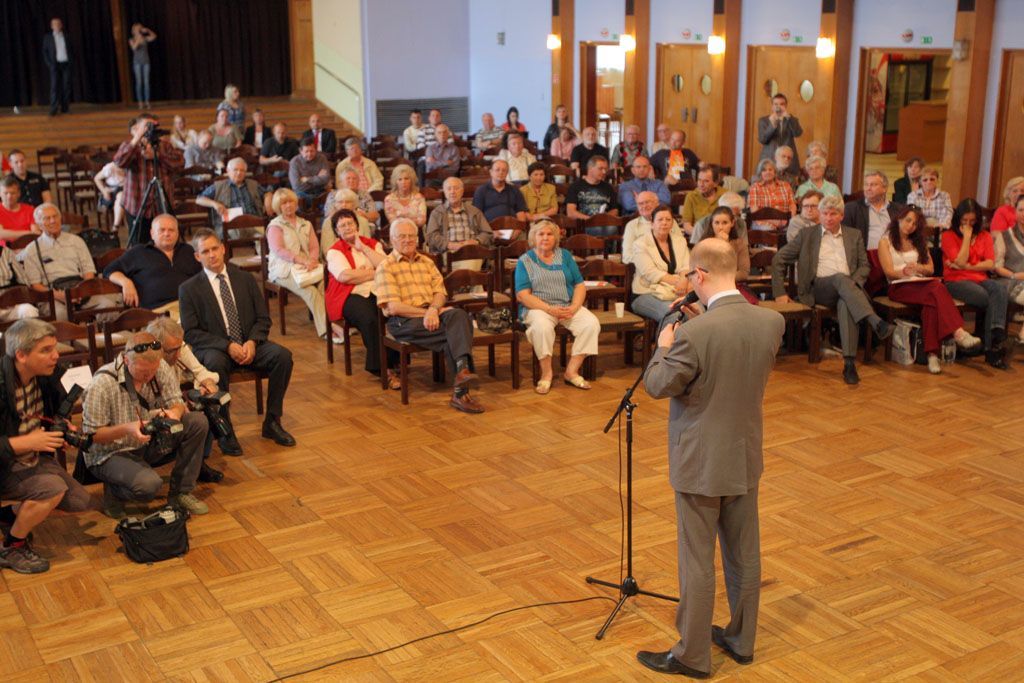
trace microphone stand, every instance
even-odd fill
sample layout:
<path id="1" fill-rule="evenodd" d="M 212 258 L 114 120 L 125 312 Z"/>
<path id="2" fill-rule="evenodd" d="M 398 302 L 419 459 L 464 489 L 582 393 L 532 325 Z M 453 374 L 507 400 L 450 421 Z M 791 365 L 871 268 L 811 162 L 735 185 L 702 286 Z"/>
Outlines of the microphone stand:
<path id="1" fill-rule="evenodd" d="M 597 634 L 594 639 L 601 640 L 615 617 L 629 598 L 638 595 L 643 595 L 673 602 L 678 602 L 679 598 L 641 589 L 633 575 L 632 552 L 632 510 L 633 506 L 632 481 L 633 414 L 637 406 L 632 400 L 633 393 L 641 382 L 650 363 L 647 364 L 630 387 L 626 390 L 615 411 L 603 429 L 604 433 L 608 433 L 622 412 L 626 412 L 626 473 L 627 479 L 626 512 L 627 569 L 625 577 L 618 583 L 587 576 L 586 583 L 593 584 L 619 589 L 619 599 Z M 663 320 L 658 330 L 665 324 Z"/>

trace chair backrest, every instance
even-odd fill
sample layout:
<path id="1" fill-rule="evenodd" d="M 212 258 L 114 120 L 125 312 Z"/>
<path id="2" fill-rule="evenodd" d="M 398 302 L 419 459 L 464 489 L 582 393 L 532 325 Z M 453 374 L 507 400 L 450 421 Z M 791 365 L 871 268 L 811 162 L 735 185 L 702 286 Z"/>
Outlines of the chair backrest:
<path id="1" fill-rule="evenodd" d="M 21 304 L 28 304 L 36 307 L 39 312 L 40 319 L 51 321 L 55 320 L 55 312 L 54 299 L 52 290 L 39 291 L 29 286 L 19 285 L 0 290 L 0 309 L 8 309 Z M 5 330 L 17 321 L 11 320 L 6 322 L 0 322 L 0 331 Z"/>
<path id="2" fill-rule="evenodd" d="M 773 220 L 782 220 L 787 221 L 792 217 L 788 211 L 783 211 L 770 207 L 765 207 L 749 213 L 748 225 L 752 222 L 759 222 Z"/>
<path id="3" fill-rule="evenodd" d="M 55 336 L 59 344 L 70 346 L 71 350 L 60 353 L 60 360 L 76 364 L 86 363 L 94 373 L 100 365 L 96 344 L 96 335 L 94 323 L 78 324 L 65 321 L 56 321 L 52 323 L 55 328 Z"/>
<path id="4" fill-rule="evenodd" d="M 215 173 L 215 169 L 211 167 L 199 164 L 197 164 L 192 166 L 186 167 L 176 172 L 176 174 L 179 178 L 182 177 L 190 178 L 194 176 L 207 176 L 212 178 Z"/>
<path id="5" fill-rule="evenodd" d="M 488 222 L 493 230 L 505 229 L 524 230 L 528 229 L 529 225 L 526 221 L 520 221 L 514 216 L 500 216 Z"/>
<path id="6" fill-rule="evenodd" d="M 8 248 L 9 248 L 16 252 L 21 250 L 31 245 L 40 235 L 36 233 L 27 233 L 8 243 Z"/>
<path id="7" fill-rule="evenodd" d="M 516 267 L 516 261 L 530 249 L 529 245 L 526 239 L 520 239 L 507 245 L 499 247 L 497 262 L 500 266 L 496 268 L 496 289 L 503 292 L 507 289 L 513 289 L 512 276 Z"/>
<path id="8" fill-rule="evenodd" d="M 139 331 L 155 319 L 167 315 L 167 313 L 156 313 L 150 310 L 141 308 L 129 308 L 120 313 L 114 318 L 103 323 L 102 327 L 104 342 L 104 354 L 105 362 L 111 362 L 120 350 L 124 348 L 125 344 L 113 341 L 113 335 L 118 333 Z"/>
<path id="9" fill-rule="evenodd" d="M 785 241 L 785 233 L 781 231 L 771 230 L 747 230 L 748 243 L 750 247 L 762 247 L 779 248 Z"/>
<path id="10" fill-rule="evenodd" d="M 494 284 L 490 274 L 485 272 L 460 269 L 452 272 L 445 276 L 444 283 L 451 304 L 466 308 L 480 308 L 486 305 L 494 305 L 493 294 Z M 461 291 L 473 287 L 482 287 L 487 297 L 456 297 Z"/>
<path id="11" fill-rule="evenodd" d="M 70 212 L 62 212 L 61 219 L 62 226 L 69 226 L 78 228 L 80 230 L 88 228 L 89 223 L 87 217 L 82 215 Z"/>
<path id="12" fill-rule="evenodd" d="M 68 302 L 67 307 L 67 314 L 70 322 L 80 323 L 92 320 L 99 314 L 121 311 L 125 308 L 123 304 L 92 308 L 86 310 L 81 308 L 83 302 L 90 297 L 104 295 L 120 295 L 122 291 L 120 287 L 114 283 L 101 277 L 95 277 L 84 281 L 76 287 L 70 288 L 66 292 Z"/>
<path id="13" fill-rule="evenodd" d="M 492 272 L 493 264 L 497 251 L 477 244 L 478 245 L 466 245 L 455 251 L 446 253 L 445 258 L 446 263 L 444 267 L 446 272 L 451 272 L 453 263 L 466 260 L 481 260 L 485 262 L 484 266 L 476 272 Z M 489 269 L 486 264 L 492 264 Z"/>
<path id="14" fill-rule="evenodd" d="M 262 165 L 262 168 L 265 173 L 274 174 L 287 174 L 290 167 L 289 162 L 284 160 Z"/>
<path id="15" fill-rule="evenodd" d="M 584 233 L 579 233 L 568 238 L 561 242 L 561 247 L 568 250 L 574 255 L 584 257 L 594 255 L 603 255 L 605 251 L 605 242 L 604 238 L 588 235 Z"/>
<path id="16" fill-rule="evenodd" d="M 91 255 L 94 259 L 110 250 L 120 248 L 120 242 L 117 234 L 99 230 L 100 229 L 88 229 L 80 232 L 79 236 L 85 243 Z"/>
<path id="17" fill-rule="evenodd" d="M 604 213 L 599 213 L 590 217 L 583 222 L 584 229 L 589 228 L 615 226 L 621 230 L 624 227 L 625 223 L 622 217 Z"/>
<path id="18" fill-rule="evenodd" d="M 127 251 L 123 248 L 114 248 L 116 249 L 111 249 L 96 257 L 94 257 L 94 263 L 98 273 L 104 271 L 107 266 Z"/>
<path id="19" fill-rule="evenodd" d="M 632 264 L 624 264 L 620 262 L 607 259 L 592 259 L 583 264 L 581 268 L 581 273 L 586 280 L 598 280 L 610 283 L 610 286 L 588 289 L 587 294 L 588 300 L 603 300 L 607 301 L 611 299 L 620 300 L 629 303 L 632 285 Z"/>

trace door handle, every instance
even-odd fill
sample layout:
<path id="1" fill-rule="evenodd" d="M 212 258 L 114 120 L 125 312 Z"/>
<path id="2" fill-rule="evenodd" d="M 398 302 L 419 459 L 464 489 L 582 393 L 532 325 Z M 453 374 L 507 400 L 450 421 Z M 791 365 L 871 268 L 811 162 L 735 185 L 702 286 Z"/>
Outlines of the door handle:
<path id="1" fill-rule="evenodd" d="M 692 119 L 693 123 L 697 123 L 697 107 L 693 107 L 692 112 Z"/>
<path id="2" fill-rule="evenodd" d="M 687 123 L 689 120 L 689 110 L 687 107 L 683 107 L 681 113 L 681 118 L 683 123 Z"/>

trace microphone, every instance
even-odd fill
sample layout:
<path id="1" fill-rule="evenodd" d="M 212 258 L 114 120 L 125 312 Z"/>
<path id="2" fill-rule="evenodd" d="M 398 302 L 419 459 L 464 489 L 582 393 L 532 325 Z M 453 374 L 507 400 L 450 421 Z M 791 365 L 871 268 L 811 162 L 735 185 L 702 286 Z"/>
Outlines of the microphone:
<path id="1" fill-rule="evenodd" d="M 685 313 L 683 310 L 684 306 L 688 306 L 695 303 L 700 299 L 696 291 L 691 290 L 683 299 L 679 301 L 670 308 L 669 315 L 673 313 L 679 314 L 676 322 L 685 322 Z"/>

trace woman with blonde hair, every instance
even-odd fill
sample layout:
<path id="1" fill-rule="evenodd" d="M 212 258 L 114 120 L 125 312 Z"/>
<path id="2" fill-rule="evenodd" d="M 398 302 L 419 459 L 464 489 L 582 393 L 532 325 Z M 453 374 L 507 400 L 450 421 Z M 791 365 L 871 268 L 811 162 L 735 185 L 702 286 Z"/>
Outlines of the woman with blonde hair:
<path id="1" fill-rule="evenodd" d="M 842 193 L 838 185 L 826 179 L 827 160 L 820 156 L 813 156 L 808 158 L 805 164 L 808 179 L 798 187 L 795 193 L 797 198 L 812 190 L 820 193 L 824 196 L 833 196 L 842 197 Z"/>
<path id="2" fill-rule="evenodd" d="M 225 86 L 224 95 L 224 100 L 217 106 L 217 111 L 225 110 L 228 111 L 228 122 L 235 126 L 242 127 L 245 122 L 245 115 L 244 106 L 240 100 L 240 92 L 237 86 L 229 83 Z"/>
<path id="3" fill-rule="evenodd" d="M 325 256 L 339 238 L 337 234 L 332 220 L 337 211 L 343 209 L 356 213 L 358 234 L 362 237 L 368 238 L 372 237 L 372 229 L 367 219 L 358 213 L 359 198 L 355 191 L 347 188 L 334 191 L 330 201 L 331 207 L 322 223 L 320 240 L 321 254 Z"/>
<path id="4" fill-rule="evenodd" d="M 220 108 L 217 112 L 216 122 L 210 126 L 208 130 L 213 138 L 212 145 L 213 147 L 227 152 L 242 144 L 242 134 L 238 127 L 229 121 L 229 111 Z"/>
<path id="5" fill-rule="evenodd" d="M 298 215 L 298 197 L 291 189 L 282 188 L 275 191 L 272 198 L 272 208 L 276 215 L 267 227 L 266 235 L 269 248 L 268 261 L 268 279 L 301 297 L 312 314 L 317 333 L 322 337 L 326 334 L 325 309 L 319 244 L 311 223 Z M 314 275 L 306 276 L 307 273 L 320 273 L 320 280 Z M 297 278 L 307 277 L 303 285 Z"/>
<path id="6" fill-rule="evenodd" d="M 1018 176 L 1010 179 L 1004 187 L 1003 196 L 1006 203 L 997 208 L 991 220 L 990 229 L 993 234 L 1012 228 L 1017 222 L 1015 206 L 1019 197 L 1024 195 L 1024 176 Z"/>
<path id="7" fill-rule="evenodd" d="M 391 173 L 390 182 L 391 192 L 385 197 L 384 206 L 385 215 L 390 223 L 399 218 L 407 218 L 413 221 L 421 230 L 426 222 L 426 203 L 425 199 L 418 189 L 416 174 L 412 167 L 406 164 L 402 164 L 395 167 Z"/>
<path id="8" fill-rule="evenodd" d="M 173 124 L 169 138 L 172 145 L 183 152 L 190 145 L 198 144 L 197 132 L 193 129 L 187 128 L 186 118 L 180 114 L 173 117 Z"/>

